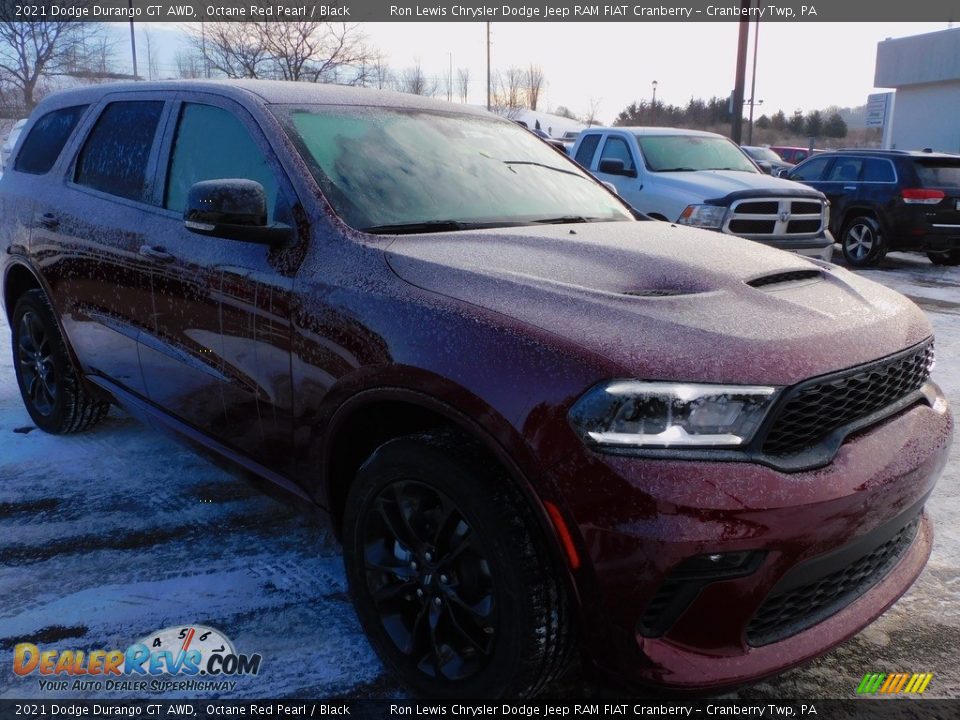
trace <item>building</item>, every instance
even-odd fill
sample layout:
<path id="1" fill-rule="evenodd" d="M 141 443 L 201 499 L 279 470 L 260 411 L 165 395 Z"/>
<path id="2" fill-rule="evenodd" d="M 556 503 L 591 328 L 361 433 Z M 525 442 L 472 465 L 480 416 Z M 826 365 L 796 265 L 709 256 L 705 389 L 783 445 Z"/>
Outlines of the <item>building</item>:
<path id="1" fill-rule="evenodd" d="M 893 88 L 895 92 L 892 113 L 888 112 L 887 123 L 884 134 L 885 146 L 895 149 L 916 150 L 928 148 L 938 151 L 960 153 L 960 28 L 900 38 L 884 40 L 878 43 L 874 85 L 879 88 Z"/>

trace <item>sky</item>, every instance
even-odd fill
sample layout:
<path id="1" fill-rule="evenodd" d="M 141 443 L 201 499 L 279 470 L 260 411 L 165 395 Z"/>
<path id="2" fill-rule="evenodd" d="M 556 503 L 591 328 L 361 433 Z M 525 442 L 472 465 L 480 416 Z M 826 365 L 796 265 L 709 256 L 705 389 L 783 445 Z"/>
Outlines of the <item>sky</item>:
<path id="1" fill-rule="evenodd" d="M 491 23 L 491 53 L 493 70 L 541 65 L 547 81 L 540 108 L 548 110 L 564 105 L 578 115 L 585 114 L 596 102 L 600 121 L 608 124 L 631 102 L 652 98 L 652 81 L 657 80 L 657 101 L 682 106 L 692 97 L 728 96 L 734 85 L 738 24 L 734 22 L 690 23 L 590 23 L 556 22 L 552 23 Z M 863 105 L 872 91 L 877 43 L 882 39 L 945 30 L 948 23 L 799 23 L 771 22 L 760 24 L 756 85 L 756 116 L 782 110 L 789 115 L 794 111 Z M 403 23 L 367 23 L 360 25 L 371 46 L 384 51 L 393 70 L 402 70 L 419 62 L 428 75 L 440 80 L 450 67 L 470 69 L 470 103 L 486 103 L 485 23 Z M 165 77 L 175 70 L 174 56 L 186 37 L 181 26 L 153 22 L 150 26 L 161 72 Z M 129 64 L 128 29 L 114 26 L 125 39 L 117 48 L 118 57 Z M 139 67 L 143 74 L 146 63 L 142 30 L 146 25 L 137 25 Z M 752 25 L 745 97 L 750 96 L 754 24 Z"/>

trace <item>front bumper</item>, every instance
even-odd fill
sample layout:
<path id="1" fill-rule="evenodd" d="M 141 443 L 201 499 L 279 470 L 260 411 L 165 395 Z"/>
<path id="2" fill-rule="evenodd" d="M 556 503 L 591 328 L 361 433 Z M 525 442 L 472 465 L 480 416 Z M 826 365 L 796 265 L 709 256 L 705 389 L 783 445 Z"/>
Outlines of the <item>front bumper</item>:
<path id="1" fill-rule="evenodd" d="M 651 684 L 698 691 L 735 685 L 781 671 L 818 655 L 856 633 L 887 609 L 915 581 L 931 551 L 932 532 L 929 520 L 919 513 L 946 461 L 953 431 L 949 411 L 919 404 L 847 440 L 828 467 L 789 474 L 751 463 L 654 460 L 592 453 L 590 499 L 573 507 L 590 563 L 597 607 L 586 643 L 589 656 L 600 669 L 630 684 Z M 756 633 L 756 620 L 785 582 L 794 586 L 817 580 L 871 552 L 911 521 L 917 522 L 886 564 L 873 568 L 861 590 L 812 620 L 799 611 L 800 623 L 765 636 Z M 699 556 L 753 551 L 759 560 L 749 573 L 703 584 L 666 628 L 652 629 L 645 616 L 684 562 Z"/>

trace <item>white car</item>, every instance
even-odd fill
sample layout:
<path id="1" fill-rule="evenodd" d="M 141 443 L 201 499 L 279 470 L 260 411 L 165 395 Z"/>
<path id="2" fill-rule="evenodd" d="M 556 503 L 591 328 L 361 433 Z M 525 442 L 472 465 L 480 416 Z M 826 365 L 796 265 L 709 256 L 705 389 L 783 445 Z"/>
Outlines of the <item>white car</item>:
<path id="1" fill-rule="evenodd" d="M 7 164 L 10 157 L 23 128 L 27 122 L 26 118 L 17 120 L 11 129 L 6 138 L 0 147 L 0 172 L 5 172 Z"/>
<path id="2" fill-rule="evenodd" d="M 829 204 L 824 195 L 798 183 L 765 175 L 731 139 L 714 133 L 661 127 L 616 127 L 612 128 L 590 128 L 581 132 L 570 154 L 581 165 L 603 182 L 612 184 L 622 198 L 637 210 L 653 218 L 732 234 L 779 248 L 826 260 L 831 260 L 834 240 L 829 231 Z"/>

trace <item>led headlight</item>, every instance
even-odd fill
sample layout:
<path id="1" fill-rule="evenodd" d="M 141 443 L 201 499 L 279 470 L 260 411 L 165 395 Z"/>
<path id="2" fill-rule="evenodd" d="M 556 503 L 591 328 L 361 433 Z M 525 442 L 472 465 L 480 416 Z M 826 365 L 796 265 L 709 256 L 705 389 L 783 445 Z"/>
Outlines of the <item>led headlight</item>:
<path id="1" fill-rule="evenodd" d="M 709 205 L 689 205 L 682 212 L 677 222 L 679 224 L 710 229 L 719 229 L 722 225 L 727 212 L 727 208 L 719 206 Z"/>
<path id="2" fill-rule="evenodd" d="M 586 442 L 607 446 L 649 448 L 688 447 L 738 447 L 750 443 L 779 390 L 775 387 L 656 382 L 617 380 L 590 389 L 570 410 L 570 421 Z"/>

